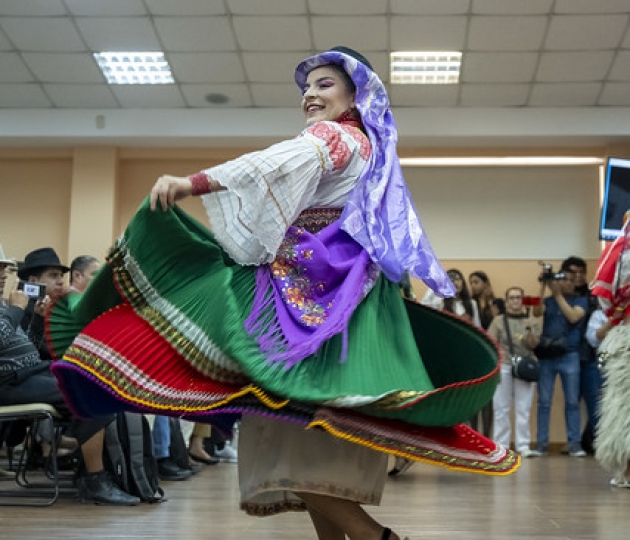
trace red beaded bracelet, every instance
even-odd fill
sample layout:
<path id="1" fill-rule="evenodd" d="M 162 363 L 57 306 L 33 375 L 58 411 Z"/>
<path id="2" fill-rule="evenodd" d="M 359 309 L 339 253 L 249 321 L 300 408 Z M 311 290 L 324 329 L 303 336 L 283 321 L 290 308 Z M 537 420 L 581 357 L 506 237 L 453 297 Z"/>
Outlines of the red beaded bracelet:
<path id="1" fill-rule="evenodd" d="M 208 176 L 202 172 L 200 172 L 189 176 L 192 186 L 192 195 L 195 196 L 206 194 L 212 191 L 209 180 Z"/>

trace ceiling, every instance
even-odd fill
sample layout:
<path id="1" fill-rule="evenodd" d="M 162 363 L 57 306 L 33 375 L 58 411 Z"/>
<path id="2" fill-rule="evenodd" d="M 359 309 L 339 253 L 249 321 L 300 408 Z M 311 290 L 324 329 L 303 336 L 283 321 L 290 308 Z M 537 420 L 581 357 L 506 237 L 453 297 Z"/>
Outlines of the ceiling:
<path id="1" fill-rule="evenodd" d="M 405 125 L 401 132 L 410 141 L 445 136 L 453 122 L 460 131 L 495 139 L 509 136 L 587 138 L 620 141 L 629 137 L 630 79 L 630 0 L 0 0 L 0 144 L 37 142 L 45 139 L 155 143 L 162 138 L 185 143 L 226 138 L 285 136 L 299 125 L 299 95 L 292 80 L 293 68 L 304 56 L 341 44 L 358 49 L 369 58 L 384 82 L 388 82 L 388 52 L 406 50 L 463 50 L 461 84 L 425 86 L 387 85 L 395 114 Z M 176 84 L 147 86 L 107 85 L 91 53 L 106 50 L 164 51 L 174 73 Z M 207 95 L 221 93 L 230 99 L 224 104 L 208 103 Z M 529 124 L 532 118 L 548 127 L 505 127 L 508 123 Z"/>

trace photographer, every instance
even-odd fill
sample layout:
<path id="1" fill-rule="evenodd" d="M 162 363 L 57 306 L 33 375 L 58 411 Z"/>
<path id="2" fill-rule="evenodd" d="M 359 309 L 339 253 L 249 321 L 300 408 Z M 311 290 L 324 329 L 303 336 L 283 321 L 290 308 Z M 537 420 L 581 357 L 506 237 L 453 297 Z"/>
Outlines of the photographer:
<path id="1" fill-rule="evenodd" d="M 541 304 L 533 307 L 533 316 L 538 317 L 543 316 L 543 329 L 539 345 L 535 351 L 540 363 L 540 378 L 538 384 L 537 440 L 538 451 L 543 454 L 548 451 L 550 414 L 556 376 L 560 374 L 565 402 L 565 418 L 569 455 L 573 457 L 582 457 L 587 455 L 581 446 L 581 427 L 579 403 L 580 391 L 580 349 L 586 321 L 585 316 L 588 310 L 588 299 L 575 293 L 574 277 L 570 269 L 570 262 L 567 258 L 562 264 L 560 273 L 555 274 L 547 264 L 539 279 L 541 283 L 541 298 L 548 289 L 551 295 L 546 297 Z"/>

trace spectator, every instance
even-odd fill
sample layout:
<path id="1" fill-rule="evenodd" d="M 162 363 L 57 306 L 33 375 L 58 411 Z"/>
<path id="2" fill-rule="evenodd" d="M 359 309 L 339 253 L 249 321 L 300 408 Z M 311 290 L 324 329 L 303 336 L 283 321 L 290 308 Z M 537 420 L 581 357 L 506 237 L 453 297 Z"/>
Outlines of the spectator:
<path id="1" fill-rule="evenodd" d="M 434 291 L 429 289 L 424 296 L 421 303 L 456 315 L 477 326 L 481 325 L 477 303 L 471 296 L 462 273 L 456 269 L 448 269 L 447 274 L 456 289 L 456 293 L 454 298 L 442 298 L 436 295 Z"/>
<path id="2" fill-rule="evenodd" d="M 548 452 L 550 414 L 556 377 L 560 374 L 564 396 L 566 429 L 569 455 L 573 457 L 582 457 L 586 455 L 581 445 L 579 397 L 580 387 L 580 359 L 579 355 L 588 304 L 586 297 L 576 295 L 573 277 L 565 260 L 562 265 L 560 274 L 551 276 L 542 273 L 540 297 L 544 296 L 546 289 L 552 294 L 544 299 L 542 303 L 533 307 L 533 316 L 543 316 L 543 328 L 541 338 L 541 346 L 536 350 L 540 365 L 540 376 L 538 388 L 537 441 L 539 453 L 544 454 Z M 556 346 L 553 350 L 542 345 L 548 344 L 551 340 L 555 340 Z"/>
<path id="3" fill-rule="evenodd" d="M 511 405 L 514 401 L 515 433 L 515 448 L 522 457 L 538 457 L 541 453 L 530 448 L 530 413 L 535 385 L 531 382 L 512 377 L 511 349 L 518 356 L 532 356 L 532 350 L 536 347 L 540 333 L 540 326 L 533 317 L 528 316 L 523 307 L 524 292 L 522 288 L 514 286 L 507 289 L 505 298 L 506 314 L 496 315 L 488 330 L 489 335 L 497 340 L 504 353 L 501 369 L 501 380 L 495 392 L 492 404 L 494 409 L 494 440 L 509 448 L 511 439 Z M 505 324 L 509 324 L 509 337 L 506 329 Z M 508 341 L 511 336 L 511 347 Z"/>
<path id="4" fill-rule="evenodd" d="M 77 292 L 83 292 L 87 287 L 101 267 L 101 263 L 94 257 L 90 255 L 84 255 L 74 258 L 70 266 L 70 290 Z"/>
<path id="5" fill-rule="evenodd" d="M 600 395 L 602 382 L 600 371 L 597 366 L 596 349 L 591 346 L 585 334 L 583 334 L 580 349 L 580 397 L 585 403 L 587 414 L 587 422 L 582 432 L 581 441 L 582 447 L 589 455 L 594 453 L 593 444 L 597 422 Z M 585 321 L 589 321 L 590 316 L 598 309 L 597 297 L 591 295 L 587 281 L 587 265 L 583 258 L 572 256 L 565 260 L 566 271 L 573 276 L 576 294 L 587 299 L 588 308 L 585 317 Z"/>
<path id="6" fill-rule="evenodd" d="M 484 330 L 488 330 L 493 319 L 499 314 L 505 312 L 505 304 L 503 300 L 495 297 L 491 283 L 486 273 L 482 271 L 474 271 L 469 276 L 469 281 L 471 293 L 473 298 L 477 304 L 481 326 Z M 483 433 L 486 437 L 491 438 L 492 436 L 494 418 L 494 411 L 492 402 L 490 402 L 476 415 L 470 419 L 470 424 L 472 428 Z M 482 426 L 480 430 L 479 416 L 480 417 Z"/>
<path id="7" fill-rule="evenodd" d="M 65 275 L 70 269 L 66 266 L 62 265 L 58 256 L 54 249 L 49 247 L 45 247 L 33 251 L 27 254 L 23 265 L 18 268 L 18 276 L 21 280 L 34 283 L 40 283 L 46 285 L 46 297 L 53 300 L 61 296 L 65 293 Z M 33 298 L 31 298 L 25 311 L 24 316 L 20 324 L 25 331 L 28 331 L 33 319 L 35 305 L 37 300 Z M 48 352 L 41 349 L 44 343 L 37 344 L 43 359 L 50 359 Z"/>

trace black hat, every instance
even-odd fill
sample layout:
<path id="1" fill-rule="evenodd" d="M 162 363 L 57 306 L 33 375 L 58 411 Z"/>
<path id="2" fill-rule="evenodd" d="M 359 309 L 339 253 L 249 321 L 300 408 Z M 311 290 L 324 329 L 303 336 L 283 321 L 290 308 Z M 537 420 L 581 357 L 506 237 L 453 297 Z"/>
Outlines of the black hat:
<path id="1" fill-rule="evenodd" d="M 370 62 L 360 53 L 348 47 L 344 46 L 335 46 L 329 50 L 340 52 L 354 58 L 365 65 L 373 71 L 373 68 Z"/>
<path id="2" fill-rule="evenodd" d="M 64 274 L 69 271 L 69 268 L 61 264 L 60 259 L 52 247 L 46 247 L 32 251 L 26 255 L 23 265 L 19 267 L 18 272 L 19 279 L 26 279 L 29 275 L 36 274 L 47 268 L 60 268 Z"/>

